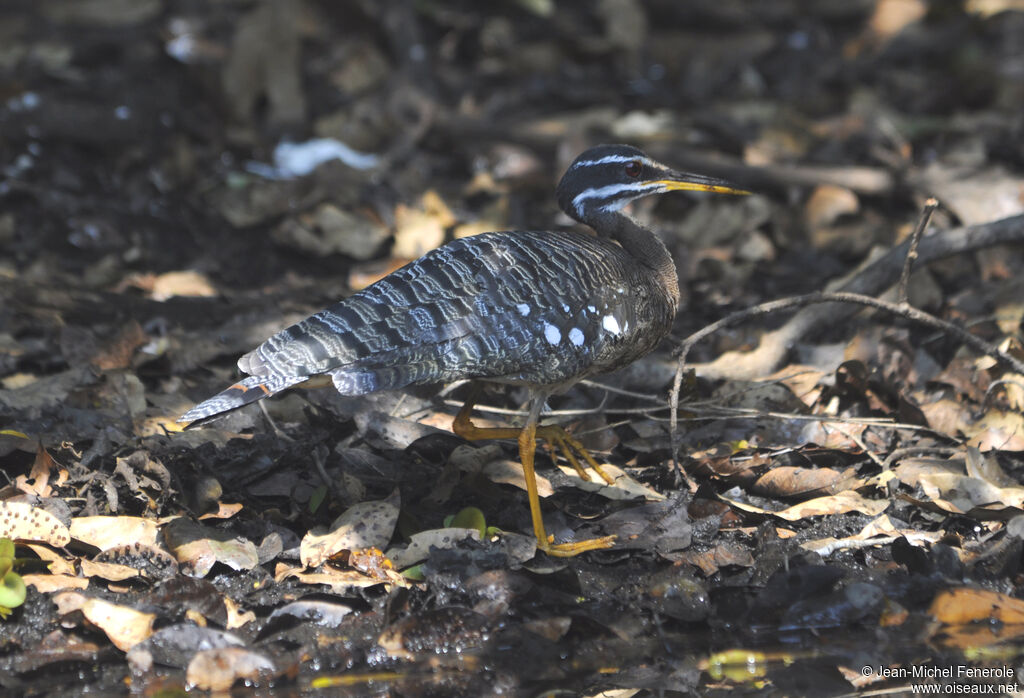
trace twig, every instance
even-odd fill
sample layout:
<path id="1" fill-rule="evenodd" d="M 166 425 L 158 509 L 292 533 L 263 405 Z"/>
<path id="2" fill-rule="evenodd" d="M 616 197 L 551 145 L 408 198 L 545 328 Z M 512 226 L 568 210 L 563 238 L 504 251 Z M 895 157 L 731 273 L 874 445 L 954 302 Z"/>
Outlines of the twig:
<path id="1" fill-rule="evenodd" d="M 882 465 L 883 470 L 889 470 L 895 462 L 906 457 L 915 456 L 943 456 L 948 457 L 957 454 L 963 450 L 959 447 L 910 446 L 894 450 L 888 455 Z"/>
<path id="2" fill-rule="evenodd" d="M 718 331 L 753 318 L 788 309 L 829 302 L 857 304 L 879 309 L 943 331 L 978 351 L 1012 367 L 1015 372 L 1024 374 L 1024 363 L 985 341 L 967 332 L 958 326 L 910 306 L 887 302 L 868 296 L 852 293 L 830 293 L 819 292 L 764 303 L 732 314 L 690 335 L 678 349 L 679 359 L 670 396 L 670 437 L 675 467 L 681 471 L 677 458 L 678 442 L 678 402 L 688 353 L 695 344 Z"/>
<path id="3" fill-rule="evenodd" d="M 991 403 L 994 389 L 1003 385 L 1012 385 L 1024 390 L 1024 383 L 1018 380 L 1005 378 L 992 381 L 986 390 L 983 401 L 983 407 L 988 408 Z"/>
<path id="4" fill-rule="evenodd" d="M 908 304 L 908 285 L 913 265 L 918 256 L 918 247 L 922 236 L 935 210 L 938 206 L 938 200 L 931 196 L 926 201 L 923 207 L 916 227 L 912 235 L 898 287 L 897 302 L 901 304 Z"/>
<path id="5" fill-rule="evenodd" d="M 844 429 L 836 425 L 835 429 L 842 434 L 854 442 L 868 457 L 871 460 L 881 467 L 883 464 L 883 460 L 867 446 L 866 442 L 858 435 Z"/>
<path id="6" fill-rule="evenodd" d="M 649 401 L 662 403 L 662 396 L 626 390 L 589 379 L 579 381 L 579 385 L 600 389 L 609 392 L 621 395 Z"/>
<path id="7" fill-rule="evenodd" d="M 793 345 L 809 332 L 826 325 L 834 325 L 856 312 L 856 308 L 839 304 L 825 304 L 802 309 L 781 327 L 764 334 L 757 348 L 746 352 L 727 351 L 712 362 L 698 365 L 699 373 L 705 377 L 743 379 L 752 380 L 772 372 Z M 925 263 L 1001 244 L 1024 242 L 1024 214 L 982 224 L 936 232 L 921 238 L 918 263 Z M 897 283 L 911 242 L 909 239 L 867 264 L 835 290 L 872 296 L 878 296 Z"/>

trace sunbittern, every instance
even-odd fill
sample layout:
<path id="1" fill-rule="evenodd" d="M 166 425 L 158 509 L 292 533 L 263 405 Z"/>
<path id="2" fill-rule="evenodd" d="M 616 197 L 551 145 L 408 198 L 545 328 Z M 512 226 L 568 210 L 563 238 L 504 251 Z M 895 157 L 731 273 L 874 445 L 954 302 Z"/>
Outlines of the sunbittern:
<path id="1" fill-rule="evenodd" d="M 372 285 L 278 333 L 237 361 L 246 378 L 183 414 L 179 422 L 197 422 L 280 392 L 320 374 L 329 374 L 338 392 L 351 396 L 412 385 L 471 378 L 527 386 L 532 397 L 526 422 L 521 428 L 480 428 L 469 420 L 474 400 L 471 396 L 454 420 L 453 431 L 466 439 L 517 438 L 534 528 L 540 550 L 562 557 L 611 546 L 614 536 L 555 545 L 544 530 L 534 470 L 536 438 L 556 446 L 585 478 L 574 452 L 610 483 L 594 458 L 559 426 L 537 426 L 546 399 L 590 375 L 618 369 L 651 351 L 670 331 L 680 298 L 675 265 L 664 244 L 651 232 L 620 212 L 624 205 L 640 197 L 676 190 L 743 193 L 725 181 L 671 170 L 630 145 L 600 145 L 587 150 L 572 163 L 557 187 L 558 204 L 568 215 L 592 228 L 598 235 L 569 231 L 493 232 L 456 240 L 432 251 Z"/>

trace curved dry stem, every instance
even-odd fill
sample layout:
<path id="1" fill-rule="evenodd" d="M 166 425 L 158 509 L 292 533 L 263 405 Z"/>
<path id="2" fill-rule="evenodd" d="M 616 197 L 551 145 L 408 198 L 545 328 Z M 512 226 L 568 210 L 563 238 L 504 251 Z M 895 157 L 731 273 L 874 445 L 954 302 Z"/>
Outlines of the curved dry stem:
<path id="1" fill-rule="evenodd" d="M 684 340 L 678 350 L 679 357 L 670 397 L 670 437 L 674 466 L 685 476 L 678 462 L 678 402 L 688 353 L 693 346 L 702 340 L 720 330 L 743 322 L 749 319 L 788 309 L 816 304 L 835 302 L 860 305 L 882 310 L 947 333 L 979 352 L 991 357 L 1008 366 L 1018 373 L 1024 373 L 1024 362 L 1002 351 L 993 345 L 969 333 L 961 327 L 906 304 L 892 303 L 868 296 L 852 293 L 831 293 L 819 292 L 764 303 L 730 315 L 695 332 Z"/>

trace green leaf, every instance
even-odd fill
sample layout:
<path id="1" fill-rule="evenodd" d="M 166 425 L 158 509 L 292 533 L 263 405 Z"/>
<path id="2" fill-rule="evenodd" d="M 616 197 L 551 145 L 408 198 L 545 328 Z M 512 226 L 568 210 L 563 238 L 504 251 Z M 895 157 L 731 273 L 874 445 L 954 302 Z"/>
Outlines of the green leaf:
<path id="1" fill-rule="evenodd" d="M 326 485 L 321 485 L 314 490 L 309 499 L 309 510 L 311 514 L 315 514 L 325 499 L 328 491 Z"/>
<path id="2" fill-rule="evenodd" d="M 417 564 L 401 572 L 402 576 L 413 581 L 422 581 L 426 578 L 423 573 L 421 564 Z"/>
<path id="3" fill-rule="evenodd" d="M 8 538 L 0 538 L 0 578 L 10 572 L 14 562 L 14 543 Z"/>
<path id="4" fill-rule="evenodd" d="M 8 572 L 3 578 L 0 584 L 0 606 L 11 609 L 21 605 L 24 601 L 26 597 L 26 587 L 20 575 L 13 572 Z"/>
<path id="5" fill-rule="evenodd" d="M 446 527 L 475 529 L 480 532 L 481 540 L 485 537 L 487 527 L 484 514 L 479 508 L 473 507 L 466 507 L 460 511 L 452 518 L 450 523 L 446 522 Z"/>

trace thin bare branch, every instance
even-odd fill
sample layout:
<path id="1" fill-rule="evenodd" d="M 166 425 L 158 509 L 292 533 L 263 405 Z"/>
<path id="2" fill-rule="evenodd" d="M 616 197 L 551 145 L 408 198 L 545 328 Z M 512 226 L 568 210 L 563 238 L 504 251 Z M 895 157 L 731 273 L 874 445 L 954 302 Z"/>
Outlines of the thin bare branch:
<path id="1" fill-rule="evenodd" d="M 749 319 L 788 309 L 830 302 L 857 304 L 883 310 L 921 324 L 935 328 L 955 337 L 972 348 L 1009 366 L 1017 373 L 1024 373 L 1024 363 L 985 341 L 967 332 L 958 326 L 910 306 L 886 302 L 872 297 L 851 293 L 826 293 L 819 292 L 769 302 L 729 315 L 689 336 L 678 349 L 678 364 L 670 396 L 670 433 L 673 450 L 673 459 L 678 465 L 676 455 L 678 443 L 678 402 L 688 353 L 695 344 L 719 330 L 741 323 Z"/>
<path id="2" fill-rule="evenodd" d="M 923 207 L 917 224 L 911 238 L 899 284 L 897 298 L 899 304 L 908 304 L 908 288 L 909 280 L 914 263 L 918 257 L 918 247 L 921 239 L 934 212 L 938 205 L 938 200 L 932 197 L 927 199 Z"/>

